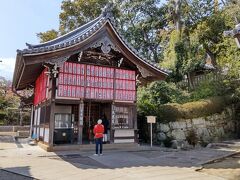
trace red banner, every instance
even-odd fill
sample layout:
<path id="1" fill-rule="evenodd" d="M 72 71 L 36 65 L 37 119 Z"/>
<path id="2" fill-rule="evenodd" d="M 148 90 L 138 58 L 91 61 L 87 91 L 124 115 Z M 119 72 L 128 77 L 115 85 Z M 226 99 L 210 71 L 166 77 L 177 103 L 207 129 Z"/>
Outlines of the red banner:
<path id="1" fill-rule="evenodd" d="M 65 62 L 62 68 L 60 68 L 60 72 L 58 78 L 58 97 L 84 98 L 91 99 L 97 99 L 114 100 L 114 88 L 115 90 L 115 100 L 132 101 L 136 101 L 136 88 L 135 71 L 130 70 L 118 69 L 108 67 L 104 67 L 92 65 L 79 64 L 73 63 Z M 115 82 L 115 88 L 114 85 L 114 80 Z"/>
<path id="2" fill-rule="evenodd" d="M 35 83 L 34 96 L 34 105 L 36 105 L 42 102 L 42 101 L 46 100 L 47 96 L 47 85 L 48 77 L 45 72 L 48 70 L 46 69 L 45 68 L 37 79 Z"/>

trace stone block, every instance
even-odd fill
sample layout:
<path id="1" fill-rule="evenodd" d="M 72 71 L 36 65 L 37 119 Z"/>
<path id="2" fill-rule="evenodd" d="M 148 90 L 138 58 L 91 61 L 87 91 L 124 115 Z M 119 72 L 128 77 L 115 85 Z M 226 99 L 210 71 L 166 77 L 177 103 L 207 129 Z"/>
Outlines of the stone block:
<path id="1" fill-rule="evenodd" d="M 167 124 L 160 123 L 160 131 L 164 132 L 165 133 L 169 131 L 170 129 L 169 125 Z"/>
<path id="2" fill-rule="evenodd" d="M 213 116 L 213 120 L 217 122 L 218 121 L 224 118 L 224 116 L 223 118 L 221 114 L 214 114 Z"/>
<path id="3" fill-rule="evenodd" d="M 233 110 L 230 108 L 228 108 L 226 109 L 228 116 L 232 117 L 233 113 Z"/>
<path id="4" fill-rule="evenodd" d="M 204 125 L 205 125 L 205 119 L 203 118 L 196 118 L 192 119 L 192 121 L 193 125 L 201 125 L 199 124 Z"/>
<path id="5" fill-rule="evenodd" d="M 184 121 L 180 121 L 182 122 L 170 122 L 169 124 L 172 130 L 173 129 L 186 129 L 186 122 Z"/>
<path id="6" fill-rule="evenodd" d="M 160 141 L 164 141 L 167 137 L 165 133 L 163 132 L 161 132 L 157 134 L 157 139 Z"/>
<path id="7" fill-rule="evenodd" d="M 205 121 L 212 121 L 212 116 L 207 116 L 206 118 L 205 116 Z"/>
<path id="8" fill-rule="evenodd" d="M 226 130 L 229 131 L 234 132 L 235 128 L 235 125 L 233 121 L 229 121 L 226 126 Z"/>
<path id="9" fill-rule="evenodd" d="M 207 128 L 199 128 L 198 130 L 197 128 L 197 133 L 199 138 L 200 138 L 205 142 L 209 142 L 211 138 L 210 135 L 210 134 Z"/>
<path id="10" fill-rule="evenodd" d="M 187 119 L 186 122 L 186 127 L 188 128 L 192 128 L 192 120 L 191 119 Z"/>
<path id="11" fill-rule="evenodd" d="M 205 122 L 206 126 L 216 126 L 216 122 L 214 121 L 206 120 Z"/>
<path id="12" fill-rule="evenodd" d="M 172 137 L 173 136 L 171 131 L 168 131 L 166 134 L 167 137 Z"/>
<path id="13" fill-rule="evenodd" d="M 29 137 L 30 133 L 29 131 L 18 131 L 17 134 L 18 137 Z"/>
<path id="14" fill-rule="evenodd" d="M 220 128 L 216 128 L 216 133 L 218 138 L 219 137 L 220 138 L 224 136 L 225 134 L 223 127 L 218 127 Z"/>
<path id="15" fill-rule="evenodd" d="M 186 138 L 184 131 L 180 129 L 174 129 L 172 132 L 172 136 L 177 140 L 185 140 Z"/>
<path id="16" fill-rule="evenodd" d="M 177 140 L 172 140 L 172 145 L 170 146 L 174 149 L 178 149 L 178 144 Z"/>
<path id="17" fill-rule="evenodd" d="M 0 126 L 0 132 L 13 132 L 13 126 Z"/>

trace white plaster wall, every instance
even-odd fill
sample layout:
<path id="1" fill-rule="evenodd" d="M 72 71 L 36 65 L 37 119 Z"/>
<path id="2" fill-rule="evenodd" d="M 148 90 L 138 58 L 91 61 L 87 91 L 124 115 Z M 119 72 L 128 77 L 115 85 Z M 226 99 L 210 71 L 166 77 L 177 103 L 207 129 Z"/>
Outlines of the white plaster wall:
<path id="1" fill-rule="evenodd" d="M 44 141 L 44 142 L 48 143 L 49 141 L 49 128 L 45 128 Z"/>

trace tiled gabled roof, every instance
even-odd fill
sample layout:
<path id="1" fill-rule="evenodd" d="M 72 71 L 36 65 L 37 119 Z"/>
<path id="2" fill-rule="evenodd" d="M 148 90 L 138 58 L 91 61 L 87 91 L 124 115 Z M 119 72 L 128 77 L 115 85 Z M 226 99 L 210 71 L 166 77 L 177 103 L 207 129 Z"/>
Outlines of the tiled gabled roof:
<path id="1" fill-rule="evenodd" d="M 85 40 L 91 36 L 97 31 L 101 29 L 105 23 L 109 22 L 115 33 L 129 50 L 142 61 L 150 66 L 156 70 L 157 70 L 164 74 L 168 75 L 170 72 L 169 70 L 161 68 L 158 64 L 146 59 L 129 43 L 127 41 L 117 30 L 114 20 L 111 15 L 111 13 L 106 13 L 103 12 L 100 16 L 88 23 L 64 35 L 50 41 L 43 43 L 35 45 L 30 44 L 26 43 L 28 47 L 28 48 L 21 50 L 17 50 L 17 53 L 23 55 L 32 55 L 42 53 L 46 53 L 59 50 L 63 48 L 65 48 L 76 45 L 76 44 L 80 43 Z"/>

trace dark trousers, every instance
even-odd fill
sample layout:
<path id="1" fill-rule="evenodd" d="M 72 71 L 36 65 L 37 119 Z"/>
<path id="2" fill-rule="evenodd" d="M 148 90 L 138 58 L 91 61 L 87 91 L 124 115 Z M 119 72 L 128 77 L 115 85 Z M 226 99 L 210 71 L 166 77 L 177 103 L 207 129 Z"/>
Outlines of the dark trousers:
<path id="1" fill-rule="evenodd" d="M 100 154 L 102 154 L 102 150 L 103 138 L 97 138 L 95 139 L 96 147 L 96 154 L 98 154 L 98 148 L 100 145 Z"/>

